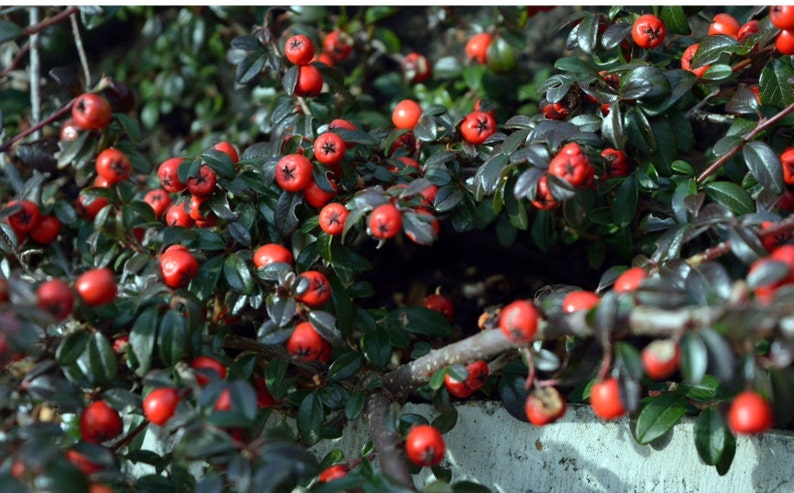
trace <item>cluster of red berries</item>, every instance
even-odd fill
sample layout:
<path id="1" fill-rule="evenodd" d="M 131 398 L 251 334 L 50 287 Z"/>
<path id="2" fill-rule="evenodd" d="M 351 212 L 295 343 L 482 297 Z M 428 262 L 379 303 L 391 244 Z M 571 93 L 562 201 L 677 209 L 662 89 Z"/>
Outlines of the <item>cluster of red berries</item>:
<path id="1" fill-rule="evenodd" d="M 575 188 L 587 188 L 593 186 L 595 177 L 595 169 L 587 155 L 578 143 L 570 142 L 563 146 L 551 160 L 546 174 L 542 176 L 537 183 L 535 196 L 531 203 L 539 210 L 549 210 L 559 207 L 560 203 L 553 195 L 549 186 L 548 175 L 564 180 Z"/>
<path id="2" fill-rule="evenodd" d="M 778 52 L 784 55 L 794 55 L 794 6 L 771 6 L 769 16 L 771 23 L 777 28 L 781 30 L 775 40 L 775 46 Z"/>
<path id="3" fill-rule="evenodd" d="M 708 36 L 723 35 L 736 39 L 742 43 L 750 36 L 760 31 L 760 23 L 756 20 L 751 20 L 742 25 L 732 15 L 725 13 L 719 13 L 714 16 L 708 30 Z M 697 67 L 692 66 L 693 59 L 701 43 L 694 43 L 686 48 L 682 54 L 681 63 L 682 69 L 692 72 L 698 77 L 702 77 L 711 65 L 705 65 Z"/>
<path id="4" fill-rule="evenodd" d="M 308 321 L 302 321 L 297 323 L 285 345 L 288 352 L 299 361 L 320 361 L 326 363 L 330 362 L 332 346 Z M 319 308 L 331 299 L 331 290 L 330 283 L 326 275 L 316 270 L 309 270 L 299 274 L 294 286 L 296 286 L 295 299 L 310 308 Z M 257 248 L 253 255 L 253 263 L 258 270 L 276 263 L 283 263 L 292 266 L 295 261 L 291 251 L 282 245 L 275 243 L 268 243 Z"/>
<path id="5" fill-rule="evenodd" d="M 11 200 L 6 205 L 6 209 L 14 210 L 6 218 L 6 222 L 10 225 L 16 236 L 17 242 L 21 245 L 28 237 L 40 245 L 49 245 L 57 238 L 60 233 L 62 226 L 61 221 L 53 214 L 42 214 L 41 209 L 37 203 L 27 199 Z"/>
<path id="6" fill-rule="evenodd" d="M 290 62 L 298 67 L 298 72 L 296 82 L 294 89 L 294 94 L 303 97 L 315 97 L 319 95 L 322 89 L 323 83 L 322 75 L 319 69 L 311 63 L 315 60 L 315 47 L 313 41 L 306 35 L 298 34 L 290 37 L 286 42 L 284 48 L 284 53 L 286 57 Z"/>

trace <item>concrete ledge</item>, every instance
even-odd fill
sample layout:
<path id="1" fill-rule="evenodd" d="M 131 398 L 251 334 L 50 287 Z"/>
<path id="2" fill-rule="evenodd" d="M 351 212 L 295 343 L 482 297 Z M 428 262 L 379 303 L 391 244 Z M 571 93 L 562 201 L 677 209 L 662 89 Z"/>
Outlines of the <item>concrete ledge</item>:
<path id="1" fill-rule="evenodd" d="M 645 446 L 637 444 L 633 438 L 626 418 L 613 422 L 605 422 L 595 417 L 587 406 L 570 406 L 566 416 L 555 424 L 540 428 L 514 419 L 498 403 L 490 402 L 460 403 L 457 426 L 445 436 L 448 450 L 444 463 L 453 469 L 453 481 L 470 480 L 487 486 L 500 493 L 581 492 L 678 492 L 753 493 L 794 491 L 794 433 L 776 431 L 757 437 L 738 437 L 735 458 L 728 474 L 720 477 L 713 467 L 702 464 L 694 445 L 694 420 L 684 418 L 663 443 Z M 340 448 L 350 457 L 357 457 L 362 445 L 368 440 L 366 427 L 354 422 L 339 441 L 319 444 L 312 449 L 320 459 L 332 448 Z M 408 404 L 402 410 L 433 418 L 434 414 L 430 405 Z M 433 479 L 428 470 L 416 479 L 418 487 Z"/>

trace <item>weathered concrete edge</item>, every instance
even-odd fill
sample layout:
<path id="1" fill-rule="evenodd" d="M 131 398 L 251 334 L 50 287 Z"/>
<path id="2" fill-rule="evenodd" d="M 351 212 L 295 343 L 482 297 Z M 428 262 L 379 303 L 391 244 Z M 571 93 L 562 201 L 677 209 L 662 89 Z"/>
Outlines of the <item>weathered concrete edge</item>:
<path id="1" fill-rule="evenodd" d="M 498 403 L 478 401 L 458 404 L 459 417 L 456 427 L 444 436 L 448 450 L 444 464 L 452 468 L 454 481 L 471 480 L 487 486 L 500 493 L 556 492 L 775 492 L 794 491 L 794 434 L 776 430 L 758 437 L 738 437 L 735 457 L 729 473 L 720 477 L 714 468 L 701 462 L 694 445 L 694 420 L 685 417 L 661 442 L 645 446 L 637 444 L 630 431 L 628 418 L 607 423 L 595 417 L 587 406 L 571 405 L 565 417 L 556 423 L 540 428 L 514 419 Z M 330 449 L 339 448 L 349 457 L 356 457 L 368 438 L 366 426 L 357 422 L 350 424 L 340 440 L 318 444 L 311 450 L 321 459 Z M 432 406 L 426 404 L 407 404 L 402 411 L 420 414 L 433 419 Z M 415 479 L 419 487 L 433 479 L 428 470 Z"/>

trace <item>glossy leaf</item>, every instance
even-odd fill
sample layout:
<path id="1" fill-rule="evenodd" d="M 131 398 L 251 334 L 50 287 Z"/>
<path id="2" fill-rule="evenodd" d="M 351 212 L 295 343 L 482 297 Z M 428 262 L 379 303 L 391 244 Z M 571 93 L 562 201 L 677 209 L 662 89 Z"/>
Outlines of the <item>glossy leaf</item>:
<path id="1" fill-rule="evenodd" d="M 735 440 L 722 417 L 717 409 L 710 407 L 703 410 L 695 421 L 695 445 L 701 459 L 708 465 L 718 465 L 726 454 L 732 456 L 731 450 L 735 450 Z"/>
<path id="2" fill-rule="evenodd" d="M 323 404 L 315 394 L 311 393 L 304 398 L 299 407 L 296 418 L 297 428 L 304 443 L 309 446 L 313 445 L 319 441 L 321 437 L 320 433 L 325 420 Z"/>
<path id="3" fill-rule="evenodd" d="M 761 141 L 751 141 L 746 144 L 742 150 L 744 158 L 748 168 L 759 184 L 775 193 L 782 193 L 784 186 L 782 167 L 778 156 L 769 145 Z"/>
<path id="4" fill-rule="evenodd" d="M 643 444 L 647 444 L 667 434 L 681 419 L 685 413 L 686 409 L 686 397 L 677 393 L 667 392 L 652 398 L 647 402 L 638 416 L 634 432 L 638 443 Z"/>

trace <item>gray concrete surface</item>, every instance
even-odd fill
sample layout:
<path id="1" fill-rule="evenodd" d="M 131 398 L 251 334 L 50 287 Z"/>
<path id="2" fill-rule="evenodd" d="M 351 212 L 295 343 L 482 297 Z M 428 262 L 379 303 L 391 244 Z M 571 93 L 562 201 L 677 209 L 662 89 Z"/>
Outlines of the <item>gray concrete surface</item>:
<path id="1" fill-rule="evenodd" d="M 772 432 L 759 437 L 738 437 L 735 460 L 727 476 L 719 476 L 714 468 L 701 463 L 694 445 L 694 421 L 685 418 L 662 443 L 645 446 L 637 444 L 632 436 L 627 419 L 605 422 L 595 417 L 587 406 L 571 406 L 563 419 L 549 426 L 538 428 L 514 419 L 497 403 L 474 402 L 460 404 L 457 426 L 445 436 L 448 449 L 445 461 L 453 470 L 453 481 L 470 480 L 490 487 L 498 493 L 647 492 L 781 493 L 794 491 L 794 433 Z M 341 448 L 350 457 L 357 457 L 357 452 L 367 439 L 367 429 L 357 422 L 336 442 L 319 444 L 313 449 L 320 459 L 331 448 Z M 430 405 L 407 405 L 403 410 L 433 418 Z M 433 478 L 426 473 L 415 479 L 419 488 Z"/>

